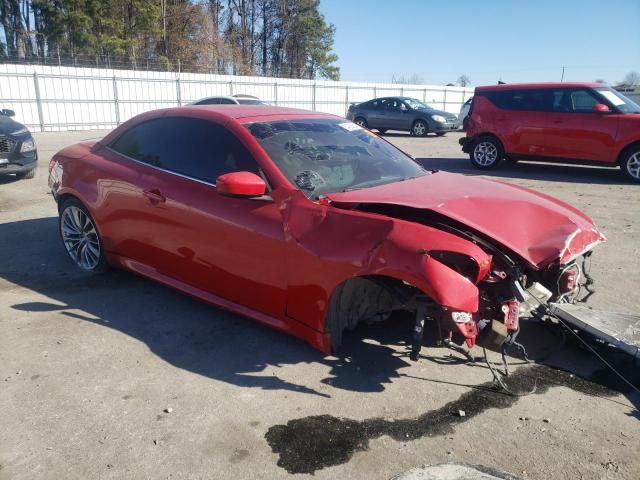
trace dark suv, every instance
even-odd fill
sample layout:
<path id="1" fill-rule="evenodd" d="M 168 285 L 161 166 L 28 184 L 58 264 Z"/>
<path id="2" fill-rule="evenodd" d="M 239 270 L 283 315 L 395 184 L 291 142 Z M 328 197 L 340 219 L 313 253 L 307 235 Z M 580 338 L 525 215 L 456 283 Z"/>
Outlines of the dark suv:
<path id="1" fill-rule="evenodd" d="M 609 87 L 595 83 L 544 83 L 540 84 L 514 84 L 477 87 L 467 123 L 467 136 L 459 140 L 465 153 L 469 153 L 472 164 L 479 169 L 490 169 L 496 167 L 502 159 L 531 159 L 560 162 L 595 162 L 609 166 L 619 165 L 626 177 L 640 183 L 640 106 Z"/>
<path id="2" fill-rule="evenodd" d="M 11 174 L 15 174 L 20 178 L 34 178 L 37 165 L 37 153 L 35 141 L 27 128 L 23 125 L 11 119 L 15 114 L 12 110 L 4 109 L 0 111 L 0 175 Z"/>
<path id="3" fill-rule="evenodd" d="M 388 97 L 374 99 L 366 102 L 350 105 L 346 118 L 365 128 L 375 129 L 384 134 L 388 130 L 396 130 L 407 131 L 416 136 L 426 136 L 429 132 L 441 136 L 447 132 L 457 130 L 458 124 L 456 115 L 443 111 L 434 109 L 428 105 L 416 99 L 407 97 Z"/>

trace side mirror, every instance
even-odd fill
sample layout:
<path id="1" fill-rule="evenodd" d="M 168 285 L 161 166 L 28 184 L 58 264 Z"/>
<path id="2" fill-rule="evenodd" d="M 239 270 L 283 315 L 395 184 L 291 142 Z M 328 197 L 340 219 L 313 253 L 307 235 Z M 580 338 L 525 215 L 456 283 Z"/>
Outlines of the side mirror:
<path id="1" fill-rule="evenodd" d="M 266 182 L 260 177 L 253 173 L 244 171 L 234 172 L 221 175 L 216 179 L 216 188 L 219 194 L 226 196 L 241 197 L 249 198 L 261 196 L 266 193 Z"/>
<path id="2" fill-rule="evenodd" d="M 11 117 L 15 116 L 15 112 L 13 110 L 9 109 L 3 109 L 2 112 L 2 114 L 6 116 Z"/>
<path id="3" fill-rule="evenodd" d="M 597 113 L 610 113 L 611 111 L 607 105 L 599 103 L 598 103 L 593 106 L 593 111 Z"/>

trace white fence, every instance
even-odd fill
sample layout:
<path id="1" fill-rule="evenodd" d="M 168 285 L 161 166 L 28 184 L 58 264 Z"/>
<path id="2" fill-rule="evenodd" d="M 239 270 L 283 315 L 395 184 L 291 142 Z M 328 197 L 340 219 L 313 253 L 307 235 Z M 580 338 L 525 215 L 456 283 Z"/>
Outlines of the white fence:
<path id="1" fill-rule="evenodd" d="M 422 100 L 436 108 L 456 113 L 473 92 L 470 88 L 429 85 L 411 85 L 303 80 L 261 77 L 246 77 L 221 75 L 84 68 L 2 64 L 0 68 L 0 107 L 14 110 L 18 121 L 41 131 L 72 130 L 115 127 L 135 115 L 153 109 L 182 105 L 203 97 L 217 95 L 252 94 L 274 105 L 319 111 L 344 116 L 350 102 L 360 102 L 383 96 L 409 96 Z"/>

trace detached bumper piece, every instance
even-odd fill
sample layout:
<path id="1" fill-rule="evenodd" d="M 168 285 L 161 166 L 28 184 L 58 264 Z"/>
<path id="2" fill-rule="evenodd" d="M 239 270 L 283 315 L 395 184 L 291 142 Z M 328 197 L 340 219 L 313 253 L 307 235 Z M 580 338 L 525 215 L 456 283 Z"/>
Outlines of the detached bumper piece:
<path id="1" fill-rule="evenodd" d="M 550 311 L 561 319 L 568 325 L 575 329 L 589 334 L 594 337 L 623 351 L 636 359 L 640 359 L 640 316 L 593 310 L 583 306 L 574 304 L 559 304 L 555 303 L 550 305 Z"/>

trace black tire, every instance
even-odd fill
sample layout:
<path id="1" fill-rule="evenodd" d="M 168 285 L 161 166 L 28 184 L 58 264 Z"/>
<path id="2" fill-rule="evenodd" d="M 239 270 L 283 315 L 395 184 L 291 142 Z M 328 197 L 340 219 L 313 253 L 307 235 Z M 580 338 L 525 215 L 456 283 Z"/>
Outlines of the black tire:
<path id="1" fill-rule="evenodd" d="M 377 129 L 380 134 L 385 134 L 387 131 L 387 129 Z"/>
<path id="2" fill-rule="evenodd" d="M 36 173 L 36 169 L 35 168 L 25 172 L 17 174 L 17 177 L 20 179 L 32 179 L 35 177 Z"/>
<path id="3" fill-rule="evenodd" d="M 499 140 L 492 136 L 481 136 L 474 142 L 473 147 L 469 155 L 471 163 L 476 169 L 487 170 L 494 168 L 499 165 L 504 158 L 504 150 Z"/>
<path id="4" fill-rule="evenodd" d="M 415 121 L 414 121 L 411 127 L 410 133 L 414 136 L 418 136 L 422 137 L 426 136 L 429 132 L 429 127 L 426 121 L 420 119 Z"/>
<path id="5" fill-rule="evenodd" d="M 354 119 L 354 123 L 358 125 L 363 128 L 368 128 L 368 125 L 366 119 L 363 117 L 358 117 Z"/>
<path id="6" fill-rule="evenodd" d="M 640 183 L 640 145 L 635 145 L 625 150 L 622 154 L 620 164 L 621 170 L 625 177 L 635 183 Z"/>
<path id="7" fill-rule="evenodd" d="M 59 207 L 58 229 L 63 246 L 69 257 L 80 270 L 89 273 L 103 273 L 109 268 L 104 253 L 103 244 L 97 225 L 84 205 L 78 199 L 72 198 L 62 202 Z M 85 218 L 75 216 L 79 210 Z M 77 238 L 77 242 L 73 242 Z"/>
<path id="8" fill-rule="evenodd" d="M 444 136 L 445 134 L 446 136 L 446 132 L 436 132 L 436 135 L 440 137 Z"/>

